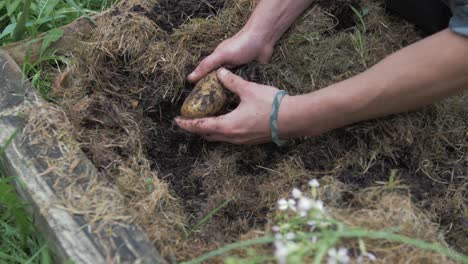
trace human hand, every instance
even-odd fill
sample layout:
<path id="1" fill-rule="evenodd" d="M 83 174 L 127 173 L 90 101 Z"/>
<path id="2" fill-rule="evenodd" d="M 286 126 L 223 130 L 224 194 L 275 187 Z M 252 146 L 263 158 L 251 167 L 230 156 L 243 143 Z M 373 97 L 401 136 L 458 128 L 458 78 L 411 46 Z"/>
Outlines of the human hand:
<path id="1" fill-rule="evenodd" d="M 209 141 L 220 141 L 229 142 L 235 144 L 257 144 L 271 142 L 270 121 L 270 115 L 272 108 L 272 103 L 278 90 L 277 88 L 269 86 L 261 85 L 243 80 L 242 78 L 223 68 L 220 68 L 217 73 L 219 79 L 226 88 L 237 94 L 240 98 L 240 104 L 235 110 L 225 115 L 215 117 L 195 119 L 185 119 L 178 117 L 175 120 L 179 127 L 189 132 L 198 134 Z"/>
<path id="2" fill-rule="evenodd" d="M 232 67 L 248 63 L 255 60 L 261 63 L 267 63 L 271 58 L 273 51 L 273 44 L 268 41 L 257 32 L 249 30 L 241 30 L 235 35 L 219 44 L 212 54 L 202 60 L 194 71 L 187 77 L 189 81 L 194 82 L 198 81 L 212 71 L 222 66 Z"/>

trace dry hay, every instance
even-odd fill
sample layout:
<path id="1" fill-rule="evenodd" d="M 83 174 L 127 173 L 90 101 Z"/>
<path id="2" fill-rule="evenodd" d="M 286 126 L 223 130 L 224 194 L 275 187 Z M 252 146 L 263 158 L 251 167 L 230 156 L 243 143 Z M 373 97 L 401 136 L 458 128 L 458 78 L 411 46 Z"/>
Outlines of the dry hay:
<path id="1" fill-rule="evenodd" d="M 211 52 L 219 42 L 239 30 L 255 6 L 254 0 L 210 1 L 210 7 L 200 7 L 201 1 L 183 1 L 186 5 L 174 5 L 174 9 L 167 9 L 169 1 L 123 1 L 97 22 L 97 27 L 86 41 L 87 50 L 76 51 L 72 85 L 56 88 L 55 95 L 70 120 L 81 147 L 100 171 L 100 180 L 119 190 L 130 212 L 166 258 L 187 259 L 241 238 L 256 236 L 267 231 L 277 198 L 285 196 L 292 186 L 299 186 L 316 177 L 329 182 L 324 197 L 338 218 L 357 226 L 376 228 L 402 224 L 404 235 L 431 241 L 447 241 L 456 249 L 468 250 L 462 240 L 466 235 L 466 192 L 467 182 L 466 129 L 468 125 L 466 95 L 452 98 L 444 102 L 413 113 L 398 115 L 348 126 L 317 137 L 295 140 L 290 146 L 280 149 L 270 145 L 248 147 L 205 142 L 176 128 L 172 120 L 178 114 L 182 100 L 192 88 L 184 79 L 201 58 Z M 324 1 L 316 3 L 299 19 L 278 44 L 270 65 L 251 64 L 235 70 L 249 80 L 274 85 L 297 94 L 316 90 L 360 72 L 392 52 L 418 39 L 420 35 L 412 26 L 384 13 L 382 6 L 373 2 L 343 0 L 331 5 Z M 383 244 L 375 242 L 371 248 L 383 260 L 398 262 L 416 258 L 442 263 L 443 257 L 409 247 Z M 360 54 L 354 47 L 350 36 L 360 27 L 349 7 L 349 3 L 367 9 L 365 38 L 366 48 Z M 213 209 L 230 197 L 236 197 L 188 239 L 185 233 Z M 397 169 L 397 180 L 407 189 L 374 193 L 380 182 L 387 182 L 391 171 Z"/>

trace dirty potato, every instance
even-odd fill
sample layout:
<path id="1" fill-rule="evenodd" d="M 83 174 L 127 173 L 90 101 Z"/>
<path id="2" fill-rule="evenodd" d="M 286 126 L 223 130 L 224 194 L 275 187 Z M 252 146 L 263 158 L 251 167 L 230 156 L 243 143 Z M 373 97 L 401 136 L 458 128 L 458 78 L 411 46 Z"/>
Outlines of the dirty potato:
<path id="1" fill-rule="evenodd" d="M 186 118 L 200 118 L 204 117 L 213 116 L 221 110 L 225 103 L 226 99 L 226 95 L 224 91 L 224 88 L 216 76 L 216 72 L 212 72 L 198 82 L 192 91 L 186 99 L 183 104 L 181 110 L 181 115 Z"/>

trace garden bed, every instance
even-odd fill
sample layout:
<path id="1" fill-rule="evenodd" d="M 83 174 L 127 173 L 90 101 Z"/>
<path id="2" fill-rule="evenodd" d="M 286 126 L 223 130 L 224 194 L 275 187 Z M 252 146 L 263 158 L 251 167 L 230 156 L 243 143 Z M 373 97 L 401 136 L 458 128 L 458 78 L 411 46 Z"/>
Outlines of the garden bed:
<path id="1" fill-rule="evenodd" d="M 317 137 L 293 140 L 287 147 L 278 148 L 271 144 L 256 146 L 237 146 L 221 143 L 208 143 L 177 128 L 172 120 L 179 114 L 181 104 L 193 86 L 185 81 L 185 76 L 224 39 L 234 34 L 242 27 L 255 5 L 253 0 L 217 1 L 152 1 L 135 0 L 123 2 L 97 19 L 95 28 L 82 37 L 83 45 L 68 51 L 73 59 L 72 65 L 56 78 L 51 106 L 64 115 L 60 119 L 46 118 L 41 114 L 28 112 L 29 128 L 41 142 L 47 142 L 58 134 L 66 142 L 81 149 L 98 170 L 92 188 L 81 189 L 80 178 L 67 178 L 54 183 L 61 188 L 59 195 L 71 212 L 80 212 L 91 230 L 106 228 L 111 231 L 114 223 L 135 223 L 141 227 L 160 253 L 168 260 L 187 260 L 230 243 L 268 234 L 274 219 L 277 200 L 288 195 L 293 186 L 304 187 L 311 178 L 318 178 L 321 184 L 321 196 L 333 217 L 353 226 L 374 229 L 400 227 L 399 233 L 431 242 L 447 243 L 454 248 L 466 252 L 466 194 L 467 184 L 466 130 L 468 126 L 467 95 L 460 95 L 412 113 L 397 115 L 348 126 Z M 275 86 L 296 94 L 314 91 L 363 71 L 391 53 L 419 39 L 422 35 L 410 25 L 385 13 L 381 4 L 372 1 L 342 0 L 330 5 L 328 1 L 318 1 L 299 19 L 280 41 L 270 64 L 264 65 L 253 63 L 233 70 L 246 79 Z M 398 250 L 392 250 L 393 243 L 368 242 L 366 247 L 383 261 L 402 262 L 408 259 L 445 264 L 448 260 L 445 256 L 406 245 L 398 245 Z M 362 12 L 365 27 L 352 10 L 350 4 Z M 365 46 L 352 41 L 361 32 Z M 233 98 L 226 112 L 235 107 L 237 100 Z M 107 194 L 115 195 L 113 199 L 102 199 Z M 79 199 L 71 194 L 83 193 Z M 60 131 L 52 135 L 50 129 Z"/>

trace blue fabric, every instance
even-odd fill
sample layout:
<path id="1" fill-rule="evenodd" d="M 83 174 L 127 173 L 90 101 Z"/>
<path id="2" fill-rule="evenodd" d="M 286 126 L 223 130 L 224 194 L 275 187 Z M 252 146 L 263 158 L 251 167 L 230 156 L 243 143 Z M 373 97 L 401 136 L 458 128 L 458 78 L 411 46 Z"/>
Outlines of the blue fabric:
<path id="1" fill-rule="evenodd" d="M 452 0 L 451 2 L 450 0 L 450 5 L 453 15 L 449 23 L 449 28 L 454 32 L 461 35 L 466 36 L 468 37 L 468 0 Z"/>

